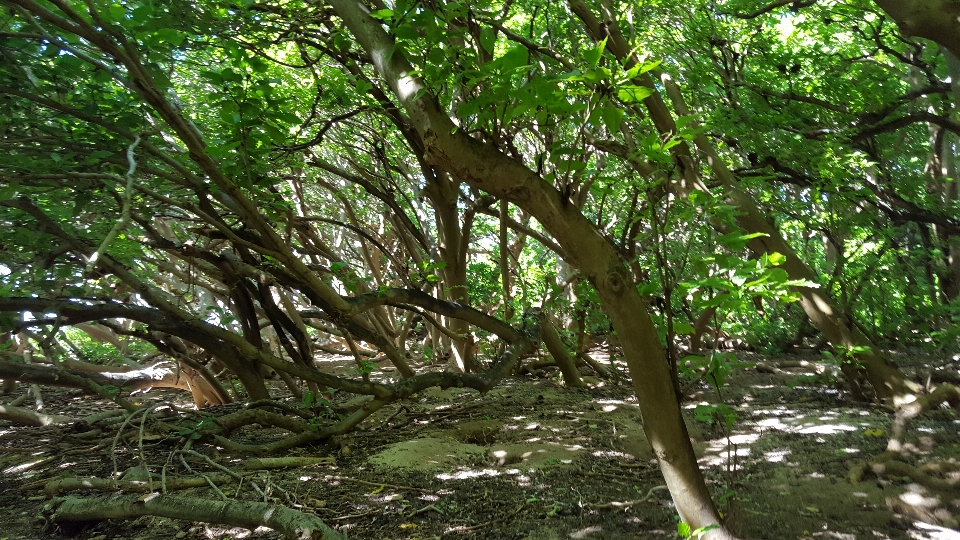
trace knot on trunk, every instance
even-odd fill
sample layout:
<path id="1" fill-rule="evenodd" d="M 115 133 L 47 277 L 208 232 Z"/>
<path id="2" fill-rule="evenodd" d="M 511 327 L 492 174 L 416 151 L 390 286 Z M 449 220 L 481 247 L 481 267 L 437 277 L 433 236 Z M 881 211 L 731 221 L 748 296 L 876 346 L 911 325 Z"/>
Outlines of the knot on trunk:
<path id="1" fill-rule="evenodd" d="M 613 293 L 618 293 L 623 292 L 625 280 L 622 271 L 612 270 L 606 275 L 606 285 Z"/>

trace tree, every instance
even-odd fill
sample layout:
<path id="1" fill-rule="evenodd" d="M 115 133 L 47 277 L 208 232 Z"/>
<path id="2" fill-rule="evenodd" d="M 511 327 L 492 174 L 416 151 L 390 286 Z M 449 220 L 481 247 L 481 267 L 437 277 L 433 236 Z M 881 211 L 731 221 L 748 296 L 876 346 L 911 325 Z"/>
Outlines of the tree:
<path id="1" fill-rule="evenodd" d="M 696 462 L 680 409 L 683 335 L 695 350 L 711 324 L 718 346 L 721 320 L 757 321 L 767 300 L 798 300 L 804 315 L 837 350 L 847 382 L 858 399 L 868 399 L 865 375 L 877 399 L 899 407 L 904 421 L 937 399 L 915 401 L 923 389 L 885 360 L 877 344 L 898 316 L 872 314 L 889 303 L 870 284 L 877 274 L 903 279 L 896 292 L 915 321 L 930 313 L 946 347 L 956 298 L 955 164 L 925 176 L 917 163 L 953 160 L 957 127 L 939 52 L 903 38 L 878 12 L 862 17 L 856 6 L 793 5 L 811 18 L 778 15 L 782 1 L 754 10 L 749 2 L 687 10 L 658 1 L 637 6 L 612 2 L 438 4 L 406 1 L 371 7 L 354 0 L 311 3 L 200 2 L 188 17 L 161 2 L 69 4 L 11 0 L 5 25 L 0 87 L 5 159 L 0 166 L 0 217 L 12 232 L 2 245 L 7 285 L 0 296 L 5 328 L 25 347 L 35 342 L 53 362 L 70 356 L 59 329 L 93 322 L 119 339 L 142 339 L 211 387 L 196 400 L 214 403 L 231 399 L 212 370 L 224 366 L 253 402 L 271 398 L 264 381 L 277 373 L 293 395 L 312 397 L 334 389 L 375 397 L 356 413 L 321 426 L 264 415 L 236 420 L 277 424 L 293 434 L 261 452 L 328 438 L 351 429 L 382 406 L 434 385 L 489 390 L 544 341 L 571 386 L 579 384 L 579 373 L 549 321 L 560 304 L 556 290 L 579 285 L 598 298 L 626 358 L 648 435 L 682 520 L 697 530 L 721 521 Z M 451 354 L 448 371 L 419 374 L 407 355 L 418 353 L 413 334 L 426 335 L 421 355 Z M 317 351 L 347 354 L 356 362 L 356 377 L 336 377 L 317 367 Z M 529 252 L 562 268 L 559 284 L 542 272 L 534 295 L 521 259 Z M 368 374 L 385 359 L 402 378 L 389 384 L 370 381 Z M 213 425 L 202 435 L 230 449 L 251 452 Z M 3 377 L 49 381 L 26 367 L 4 365 Z M 880 61 L 910 67 L 911 79 L 891 82 Z M 490 335 L 500 341 L 488 366 L 474 354 Z M 484 286 L 471 282 L 471 257 L 485 257 Z M 829 51 L 806 46 L 837 32 L 845 39 Z M 675 24 L 635 26 L 632 12 Z M 860 81 L 835 82 L 852 65 Z M 105 396 L 100 379 L 84 386 Z M 938 400 L 954 399 L 948 386 Z"/>

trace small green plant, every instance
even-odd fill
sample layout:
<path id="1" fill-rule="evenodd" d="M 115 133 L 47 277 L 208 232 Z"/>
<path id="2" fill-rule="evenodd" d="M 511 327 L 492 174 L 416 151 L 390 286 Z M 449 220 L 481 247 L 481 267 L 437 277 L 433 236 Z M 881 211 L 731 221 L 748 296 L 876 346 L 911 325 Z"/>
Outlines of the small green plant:
<path id="1" fill-rule="evenodd" d="M 721 403 L 713 405 L 698 405 L 695 410 L 695 418 L 699 421 L 711 424 L 716 422 L 723 426 L 726 432 L 729 432 L 736 420 L 737 416 L 735 409 L 729 405 Z"/>
<path id="2" fill-rule="evenodd" d="M 358 367 L 353 369 L 353 373 L 360 375 L 366 375 L 374 371 L 377 366 L 377 363 L 367 360 L 360 360 Z"/>
<path id="3" fill-rule="evenodd" d="M 714 524 L 698 528 L 699 529 L 692 530 L 689 524 L 682 521 L 678 523 L 678 534 L 680 538 L 687 539 L 699 540 L 709 531 L 719 528 L 720 524 Z"/>
<path id="4" fill-rule="evenodd" d="M 200 439 L 203 435 L 204 427 L 216 421 L 212 418 L 203 418 L 193 426 L 183 427 L 178 431 L 178 435 L 184 436 L 194 440 Z"/>
<path id="5" fill-rule="evenodd" d="M 129 392 L 133 390 L 132 386 L 119 387 L 114 385 L 106 385 L 103 387 L 105 392 L 111 401 L 116 401 L 120 395 L 121 391 L 125 391 Z"/>
<path id="6" fill-rule="evenodd" d="M 823 351 L 824 358 L 838 365 L 850 364 L 859 369 L 864 369 L 858 357 L 858 355 L 871 351 L 869 346 L 855 346 L 849 347 L 837 346 L 838 356 L 829 351 Z"/>
<path id="7" fill-rule="evenodd" d="M 368 283 L 372 281 L 373 277 L 360 277 L 357 273 L 348 263 L 338 261 L 332 263 L 330 268 L 333 273 L 342 282 L 345 289 L 350 292 L 357 292 L 358 288 L 361 283 Z"/>
<path id="8" fill-rule="evenodd" d="M 330 406 L 331 402 L 330 400 L 324 397 L 324 394 L 332 395 L 338 389 L 328 388 L 322 393 L 317 393 L 310 391 L 304 393 L 301 401 L 300 408 L 304 409 L 312 407 L 316 405 Z"/>

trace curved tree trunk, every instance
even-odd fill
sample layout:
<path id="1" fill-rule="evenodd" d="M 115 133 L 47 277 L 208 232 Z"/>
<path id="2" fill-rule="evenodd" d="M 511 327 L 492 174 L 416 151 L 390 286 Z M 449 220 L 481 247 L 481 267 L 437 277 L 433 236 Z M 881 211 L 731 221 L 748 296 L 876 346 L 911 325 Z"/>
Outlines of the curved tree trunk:
<path id="1" fill-rule="evenodd" d="M 95 391 L 96 387 L 89 384 L 91 382 L 102 387 L 114 387 L 119 394 L 156 387 L 175 388 L 191 392 L 198 407 L 210 405 L 221 405 L 223 401 L 204 379 L 196 374 L 162 367 L 147 367 L 140 369 L 115 372 L 60 369 L 4 361 L 0 361 L 0 376 L 5 380 L 12 380 L 48 386 L 62 386 L 82 389 L 88 391 Z"/>
<path id="2" fill-rule="evenodd" d="M 555 237 L 571 260 L 594 285 L 621 339 L 644 419 L 644 429 L 655 452 L 681 518 L 694 529 L 719 523 L 719 517 L 699 469 L 675 395 L 664 353 L 655 328 L 617 250 L 577 209 L 566 203 L 559 192 L 535 173 L 496 149 L 470 137 L 457 128 L 417 77 L 396 43 L 356 0 L 331 0 L 331 5 L 373 61 L 378 72 L 399 99 L 425 144 L 427 159 L 453 176 L 495 196 L 504 198 L 529 212 Z M 720 528 L 710 533 L 710 538 L 729 538 L 728 534 Z"/>

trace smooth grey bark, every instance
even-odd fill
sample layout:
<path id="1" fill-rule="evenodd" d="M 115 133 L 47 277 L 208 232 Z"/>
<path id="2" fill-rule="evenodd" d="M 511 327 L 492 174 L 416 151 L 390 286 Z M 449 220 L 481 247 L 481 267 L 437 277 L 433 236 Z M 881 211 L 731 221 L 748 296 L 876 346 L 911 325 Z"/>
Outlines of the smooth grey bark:
<path id="1" fill-rule="evenodd" d="M 679 407 L 662 347 L 644 301 L 637 291 L 623 261 L 610 241 L 551 185 L 531 170 L 491 146 L 470 137 L 456 127 L 415 73 L 402 50 L 357 0 L 331 0 L 330 4 L 371 59 L 378 73 L 397 97 L 424 142 L 426 158 L 433 164 L 472 186 L 509 201 L 532 214 L 566 251 L 570 260 L 595 287 L 609 317 L 621 340 L 644 420 L 644 429 L 656 455 L 680 517 L 694 529 L 719 523 L 719 517 L 699 469 Z M 709 533 L 709 538 L 731 538 L 722 528 Z"/>

